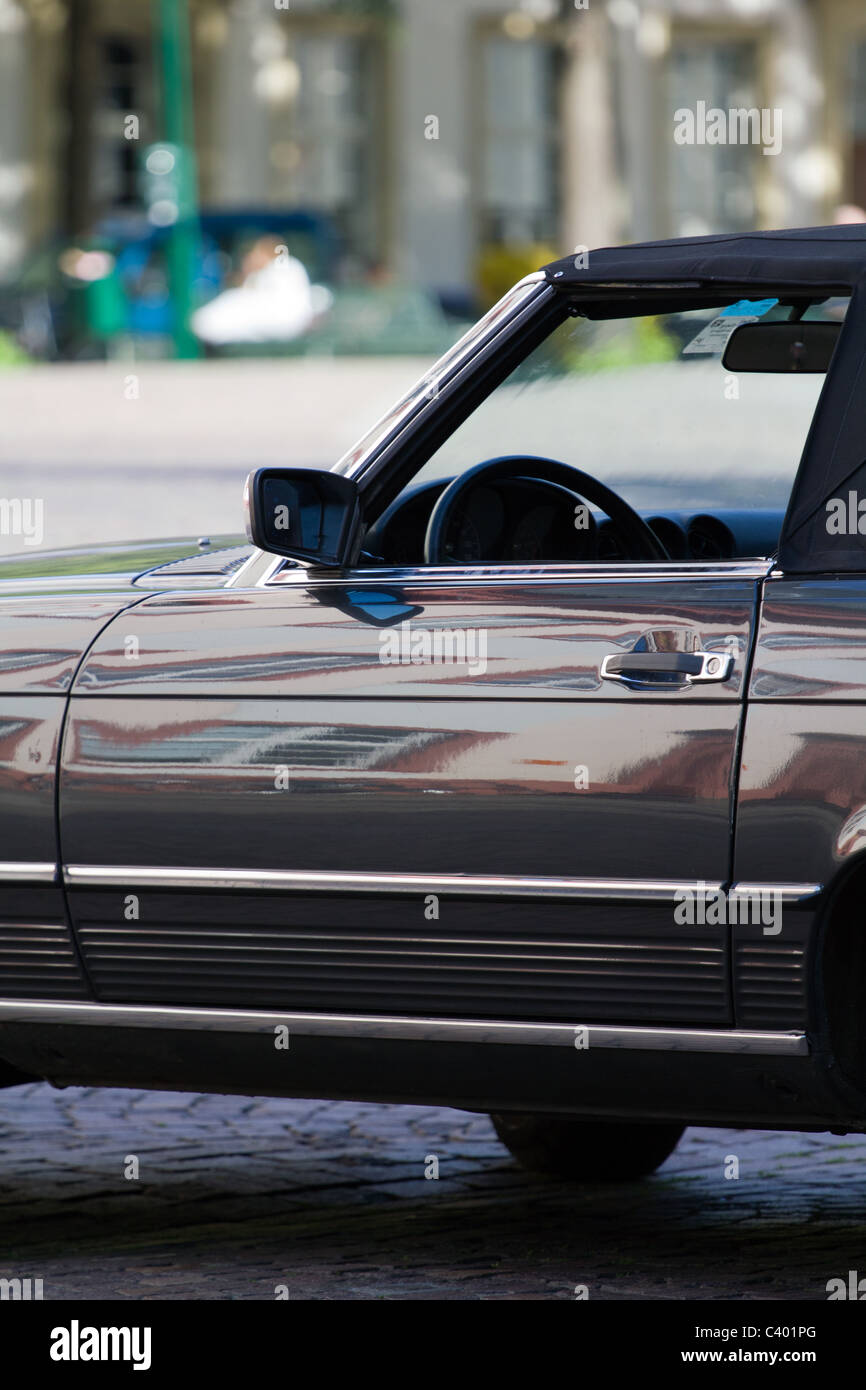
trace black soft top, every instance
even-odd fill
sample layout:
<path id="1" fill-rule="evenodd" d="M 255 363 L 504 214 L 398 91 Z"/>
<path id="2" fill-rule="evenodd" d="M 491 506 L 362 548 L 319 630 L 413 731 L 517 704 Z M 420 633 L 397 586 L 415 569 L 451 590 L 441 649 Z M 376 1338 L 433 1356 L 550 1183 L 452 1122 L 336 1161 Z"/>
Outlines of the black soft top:
<path id="1" fill-rule="evenodd" d="M 761 283 L 817 285 L 854 284 L 866 274 L 866 223 L 729 234 L 639 243 L 625 246 L 594 249 L 583 255 L 571 254 L 543 268 L 548 281 L 557 288 L 570 289 L 589 284 L 624 284 L 669 281 L 698 281 L 704 283 Z"/>

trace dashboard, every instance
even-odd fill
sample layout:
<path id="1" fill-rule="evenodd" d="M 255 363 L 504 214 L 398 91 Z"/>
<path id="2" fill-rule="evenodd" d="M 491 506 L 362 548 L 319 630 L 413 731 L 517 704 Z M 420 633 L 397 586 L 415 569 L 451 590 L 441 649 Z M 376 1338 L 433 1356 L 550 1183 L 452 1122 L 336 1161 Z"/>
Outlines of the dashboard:
<path id="1" fill-rule="evenodd" d="M 577 494 L 546 480 L 518 478 L 484 482 L 469 491 L 453 519 L 445 540 L 446 559 L 454 563 L 509 563 L 520 564 L 592 562 L 623 563 L 638 559 L 618 526 L 596 509 L 582 505 Z M 748 508 L 702 512 L 674 511 L 663 514 L 638 510 L 663 545 L 672 560 L 705 562 L 772 557 L 777 549 L 784 511 Z M 424 539 L 432 509 L 451 478 L 422 484 L 402 493 L 369 530 L 363 544 L 366 564 L 411 565 L 424 564 Z"/>

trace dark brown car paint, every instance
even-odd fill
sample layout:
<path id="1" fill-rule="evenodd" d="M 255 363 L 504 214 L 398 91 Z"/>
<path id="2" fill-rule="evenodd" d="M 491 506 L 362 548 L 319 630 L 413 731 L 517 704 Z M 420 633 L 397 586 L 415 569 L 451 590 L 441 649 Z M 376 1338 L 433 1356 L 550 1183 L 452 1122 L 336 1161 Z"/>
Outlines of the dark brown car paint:
<path id="1" fill-rule="evenodd" d="M 65 744 L 61 825 L 65 860 L 74 864 L 321 870 L 353 871 L 723 880 L 728 872 L 730 797 L 744 667 L 756 588 L 754 579 L 626 581 L 466 576 L 462 584 L 413 582 L 383 586 L 416 628 L 470 628 L 487 634 L 487 668 L 381 664 L 382 628 L 346 614 L 347 593 L 361 600 L 368 577 L 344 584 L 284 583 L 269 591 L 152 598 L 110 625 L 94 644 L 77 678 Z M 258 1008 L 377 1011 L 488 1018 L 551 1018 L 729 1025 L 733 1022 L 725 926 L 676 926 L 671 900 L 643 905 L 449 902 L 431 929 L 423 899 L 352 901 L 294 894 L 282 902 L 223 892 L 142 896 L 139 920 L 124 922 L 122 892 L 72 890 L 70 907 L 98 997 L 107 1001 L 190 1002 Z M 655 630 L 682 632 L 710 651 L 736 639 L 737 670 L 726 684 L 642 695 L 598 678 L 602 657 Z M 588 767 L 589 787 L 575 789 L 575 765 Z M 275 789 L 275 772 L 287 767 L 291 789 Z M 124 656 L 130 634 L 138 640 L 136 660 Z M 787 1022 L 802 1021 L 796 999 Z"/>
<path id="2" fill-rule="evenodd" d="M 541 583 L 482 573 L 475 578 L 369 573 L 337 583 L 295 575 L 267 589 L 147 596 L 118 584 L 116 593 L 3 593 L 0 692 L 11 754 L 1 773 L 4 819 L 22 817 L 21 852 L 42 855 L 53 828 L 53 791 L 40 773 L 20 799 L 28 747 L 55 746 L 68 695 L 59 787 L 58 863 L 346 867 L 608 876 L 822 885 L 821 896 L 788 909 L 779 938 L 742 925 L 678 939 L 668 904 L 525 904 L 450 900 L 434 928 L 410 895 L 390 899 L 141 889 L 137 921 L 126 920 L 123 888 L 69 890 L 77 945 L 90 970 L 69 977 L 91 999 L 314 1007 L 392 1007 L 487 1016 L 662 1022 L 808 1030 L 808 1056 L 602 1050 L 302 1037 L 293 1042 L 290 1076 L 270 1040 L 202 1026 L 199 1032 L 8 1021 L 0 1024 L 0 1057 L 10 1065 L 59 1081 L 434 1101 L 471 1106 L 813 1128 L 866 1128 L 866 1076 L 841 1072 L 832 1051 L 822 976 L 823 908 L 841 874 L 863 860 L 864 778 L 857 750 L 864 731 L 863 580 L 771 579 L 758 627 L 756 578 L 663 581 L 640 565 L 625 584 L 552 573 Z M 356 586 L 386 586 L 420 623 L 484 627 L 491 639 L 484 672 L 380 665 L 377 626 L 352 613 Z M 648 693 L 600 683 L 599 660 L 657 628 L 689 632 L 706 649 L 737 636 L 737 668 L 727 685 Z M 61 889 L 47 886 L 44 901 L 7 899 L 29 951 L 39 951 L 32 913 L 51 919 Z M 423 952 L 441 944 L 451 931 L 466 992 Z M 657 976 L 628 958 L 635 942 L 669 961 Z M 532 953 L 532 987 L 521 988 L 518 941 Z M 284 763 L 295 777 L 293 791 L 276 791 L 272 769 Z M 566 774 L 578 763 L 590 768 L 589 788 L 578 792 Z M 507 969 L 489 970 L 492 943 Z M 748 709 L 743 689 L 754 640 Z M 390 440 L 374 469 L 403 445 Z M 128 635 L 139 640 L 135 661 L 124 648 Z"/>
<path id="3" fill-rule="evenodd" d="M 572 573 L 548 579 L 485 576 L 469 584 L 374 581 L 418 625 L 476 626 L 489 632 L 486 672 L 380 664 L 380 628 L 354 609 L 369 575 L 340 584 L 297 576 L 265 589 L 165 594 L 88 598 L 91 646 L 71 694 L 63 757 L 61 822 L 64 863 L 317 869 L 351 869 L 727 881 L 732 785 L 756 579 L 597 581 Z M 67 934 L 60 887 L 34 886 L 5 913 L 33 958 L 47 944 L 56 948 L 51 979 L 43 968 L 32 997 L 257 1008 L 766 1028 L 800 1028 L 821 1001 L 808 997 L 806 968 L 814 912 L 790 909 L 779 941 L 750 926 L 690 928 L 674 926 L 672 904 L 447 901 L 437 923 L 426 922 L 419 897 L 138 890 L 139 919 L 126 921 L 121 889 L 68 889 L 76 942 Z M 866 802 L 856 758 L 838 765 L 832 787 L 805 797 L 799 852 L 780 846 L 778 800 L 794 804 L 799 775 L 757 797 L 749 761 L 752 744 L 770 759 L 808 728 L 818 748 L 840 740 L 840 707 L 761 699 L 779 653 L 778 622 L 786 621 L 785 661 L 799 629 L 785 616 L 761 624 L 751 683 L 758 694 L 746 720 L 736 880 L 826 883 L 840 858 L 827 848 Z M 819 1053 L 807 1060 L 690 1058 L 687 1073 L 739 1078 L 701 1103 L 702 1114 L 776 1123 L 858 1123 L 854 1104 L 825 1089 Z M 0 794 L 16 857 L 53 859 L 53 778 L 26 772 L 35 749 L 54 757 L 63 696 L 3 696 L 8 758 Z M 689 632 L 710 650 L 736 635 L 739 656 L 730 682 L 665 694 L 601 685 L 600 657 L 656 629 Z M 595 1087 L 616 1086 L 611 1108 L 694 1115 L 696 1102 L 671 1093 L 670 1057 L 642 1056 L 635 1070 L 601 1054 L 568 1106 L 610 1113 Z M 51 1045 L 25 1025 L 3 1025 L 4 1059 L 66 1080 L 108 1074 L 93 1029 L 50 1029 Z M 412 1098 L 432 1065 L 431 1094 L 448 1095 L 447 1077 L 428 1061 L 409 1079 L 391 1042 L 395 1080 L 372 1083 L 374 1045 L 355 1048 L 360 1071 L 344 1092 Z M 231 1053 L 213 1043 L 223 1075 L 240 1090 L 278 1087 L 274 1077 L 251 1075 L 238 1061 L 248 1048 L 235 1037 Z M 305 1041 L 312 1069 L 290 1086 L 341 1094 L 336 1077 L 314 1081 L 325 1055 L 346 1059 L 348 1044 Z M 39 626 L 30 647 L 19 637 L 20 682 L 58 679 L 54 655 L 38 670 Z M 784 603 L 806 610 L 802 642 L 813 653 L 823 612 L 809 609 L 802 585 Z M 521 1091 L 495 1072 L 489 1084 L 497 1104 L 520 1103 Z M 178 1071 L 178 1083 L 209 1085 L 203 1056 Z M 129 1078 L 145 1075 L 161 1046 L 150 1033 Z M 517 1049 L 496 1050 L 518 1083 Z M 273 772 L 288 766 L 291 790 L 275 790 Z M 20 954 L 7 997 L 22 997 Z M 574 789 L 574 766 L 590 769 L 589 787 Z M 841 707 L 855 738 L 857 705 Z M 139 642 L 135 661 L 123 655 L 130 635 Z M 645 1078 L 631 1101 L 626 1077 Z M 846 780 L 844 816 L 839 808 L 839 774 Z M 815 824 L 829 827 L 822 852 Z M 851 581 L 844 611 L 854 620 Z"/>

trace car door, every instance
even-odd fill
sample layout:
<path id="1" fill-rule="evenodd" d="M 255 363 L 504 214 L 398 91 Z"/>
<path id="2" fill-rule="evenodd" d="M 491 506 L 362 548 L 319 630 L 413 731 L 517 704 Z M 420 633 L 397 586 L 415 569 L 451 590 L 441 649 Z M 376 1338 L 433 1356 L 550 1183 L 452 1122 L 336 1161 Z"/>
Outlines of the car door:
<path id="1" fill-rule="evenodd" d="M 732 565 L 402 567 L 328 578 L 286 564 L 251 588 L 155 594 L 105 629 L 82 664 L 71 699 L 61 771 L 61 837 L 76 935 L 97 997 L 104 1001 L 443 1017 L 725 1027 L 732 1022 L 726 923 L 677 920 L 677 892 L 729 879 L 731 806 L 746 666 L 764 563 Z M 702 653 L 717 678 L 696 683 L 672 669 L 682 653 Z M 632 651 L 644 654 L 640 670 L 627 665 Z"/>
<path id="2" fill-rule="evenodd" d="M 715 293 L 696 323 L 692 288 L 667 290 L 668 315 L 657 316 L 654 302 L 576 305 L 538 283 L 516 290 L 359 444 L 327 477 L 328 508 L 293 508 L 305 550 L 216 590 L 155 594 L 103 630 L 77 672 L 60 761 L 60 829 L 70 908 L 92 985 L 101 1000 L 405 1017 L 726 1028 L 737 1022 L 733 1001 L 751 997 L 750 1026 L 782 1026 L 760 955 L 739 954 L 732 973 L 727 911 L 718 911 L 721 886 L 728 886 L 746 681 L 760 594 L 820 385 L 811 375 L 739 401 L 721 365 Z M 663 526 L 677 559 L 640 560 L 597 518 L 574 543 L 580 558 L 521 560 L 513 534 L 475 558 L 459 549 L 429 561 L 432 513 L 396 556 L 374 528 L 414 477 L 461 477 L 505 456 L 551 463 L 562 508 L 564 476 L 585 487 L 588 471 L 631 506 L 633 527 Z M 775 506 L 753 514 L 742 496 L 749 489 Z M 750 306 L 749 322 L 779 302 L 773 296 Z M 366 552 L 344 539 L 365 524 Z M 730 526 L 707 507 L 731 503 Z M 317 533 L 329 541 L 317 566 Z"/>

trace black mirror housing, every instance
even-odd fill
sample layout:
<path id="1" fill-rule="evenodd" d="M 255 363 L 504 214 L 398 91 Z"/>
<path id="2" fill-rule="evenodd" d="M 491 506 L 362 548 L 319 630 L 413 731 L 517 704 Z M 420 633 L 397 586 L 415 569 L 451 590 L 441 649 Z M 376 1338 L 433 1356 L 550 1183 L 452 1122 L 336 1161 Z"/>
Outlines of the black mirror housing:
<path id="1" fill-rule="evenodd" d="M 732 372 L 801 373 L 826 373 L 838 338 L 841 323 L 817 321 L 740 324 L 729 337 L 722 358 L 722 366 Z"/>
<path id="2" fill-rule="evenodd" d="M 247 535 L 256 546 L 265 551 L 334 568 L 343 568 L 354 535 L 359 511 L 358 490 L 354 481 L 326 470 L 264 468 L 251 472 L 246 481 L 244 496 Z"/>

